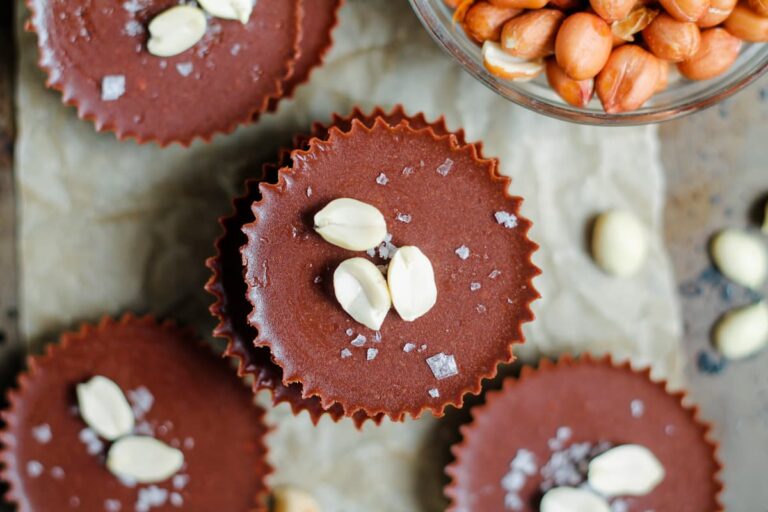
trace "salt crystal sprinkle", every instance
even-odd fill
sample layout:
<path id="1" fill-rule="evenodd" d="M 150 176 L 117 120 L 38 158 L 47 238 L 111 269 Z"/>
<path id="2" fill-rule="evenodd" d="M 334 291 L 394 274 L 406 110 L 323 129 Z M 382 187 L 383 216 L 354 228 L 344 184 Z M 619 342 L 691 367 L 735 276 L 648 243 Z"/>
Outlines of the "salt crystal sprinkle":
<path id="1" fill-rule="evenodd" d="M 174 489 L 180 490 L 186 487 L 190 480 L 189 475 L 182 474 L 178 474 L 173 477 L 172 482 Z"/>
<path id="2" fill-rule="evenodd" d="M 431 388 L 428 392 L 431 397 L 434 398 L 438 398 L 440 395 L 439 390 L 436 388 Z"/>
<path id="3" fill-rule="evenodd" d="M 105 512 L 120 512 L 121 508 L 121 502 L 117 500 L 112 499 L 108 499 L 104 501 L 104 508 Z"/>
<path id="4" fill-rule="evenodd" d="M 26 466 L 26 471 L 28 475 L 32 478 L 37 478 L 43 473 L 44 469 L 43 465 L 39 462 L 35 460 L 30 460 Z"/>
<path id="5" fill-rule="evenodd" d="M 311 197 L 313 193 L 312 187 L 307 187 L 306 192 L 307 197 Z"/>
<path id="6" fill-rule="evenodd" d="M 104 101 L 113 101 L 118 99 L 124 95 L 126 90 L 126 81 L 124 75 L 107 75 L 103 77 L 101 87 L 101 99 Z"/>
<path id="7" fill-rule="evenodd" d="M 487 276 L 491 279 L 496 279 L 501 273 L 502 272 L 496 269 L 495 269 Z"/>
<path id="8" fill-rule="evenodd" d="M 414 171 L 413 167 L 407 166 L 408 167 L 404 167 L 402 173 L 404 176 L 408 176 L 412 175 Z"/>
<path id="9" fill-rule="evenodd" d="M 376 179 L 376 183 L 380 185 L 386 185 L 389 181 L 388 177 L 383 173 L 380 173 Z"/>
<path id="10" fill-rule="evenodd" d="M 174 507 L 178 507 L 179 508 L 183 506 L 184 501 L 182 495 L 178 493 L 174 492 L 170 494 L 170 502 Z"/>
<path id="11" fill-rule="evenodd" d="M 398 213 L 396 217 L 396 221 L 397 220 L 404 223 L 410 223 L 412 220 L 412 216 L 408 214 Z"/>
<path id="12" fill-rule="evenodd" d="M 354 332 L 352 328 L 348 328 L 345 332 L 347 336 L 351 336 L 355 333 Z"/>
<path id="13" fill-rule="evenodd" d="M 162 507 L 168 499 L 169 491 L 153 485 L 145 488 L 139 489 L 138 494 L 138 498 L 135 505 L 136 512 L 149 512 L 151 508 Z"/>
<path id="14" fill-rule="evenodd" d="M 437 169 L 437 173 L 441 175 L 442 176 L 447 176 L 451 171 L 453 167 L 454 162 L 450 158 L 446 158 L 446 159 Z"/>
<path id="15" fill-rule="evenodd" d="M 361 347 L 366 343 L 367 339 L 365 336 L 361 335 L 358 334 L 355 339 L 351 340 L 351 344 L 356 347 Z"/>
<path id="16" fill-rule="evenodd" d="M 194 68 L 193 64 L 190 62 L 186 62 L 182 63 L 176 63 L 176 69 L 179 74 L 184 77 L 188 77 L 193 72 Z"/>
<path id="17" fill-rule="evenodd" d="M 470 249 L 465 245 L 461 246 L 455 250 L 456 255 L 461 259 L 464 260 L 468 259 L 470 255 Z"/>
<path id="18" fill-rule="evenodd" d="M 378 353 L 378 349 L 372 348 L 368 348 L 367 351 L 366 356 L 366 360 L 369 361 L 375 359 Z"/>
<path id="19" fill-rule="evenodd" d="M 52 432 L 50 426 L 47 424 L 43 424 L 32 428 L 32 436 L 38 443 L 42 444 L 46 444 L 50 442 L 52 438 Z"/>
<path id="20" fill-rule="evenodd" d="M 89 455 L 96 455 L 100 453 L 104 447 L 103 443 L 99 438 L 95 431 L 90 428 L 86 427 L 80 431 L 79 435 L 79 439 L 82 443 L 86 445 L 86 450 Z"/>
<path id="21" fill-rule="evenodd" d="M 345 348 L 343 349 L 342 349 L 340 354 L 342 359 L 344 359 L 352 356 L 352 352 L 349 349 Z"/>
<path id="22" fill-rule="evenodd" d="M 426 359 L 426 361 L 435 377 L 440 380 L 459 374 L 454 356 L 440 352 Z"/>
<path id="23" fill-rule="evenodd" d="M 403 350 L 405 353 L 409 353 L 416 349 L 416 345 L 413 343 L 409 343 L 411 342 L 407 343 L 403 346 Z"/>
<path id="24" fill-rule="evenodd" d="M 476 307 L 476 311 L 481 314 L 485 313 L 487 312 L 487 308 L 486 306 L 482 304 L 478 304 Z"/>
<path id="25" fill-rule="evenodd" d="M 50 470 L 51 475 L 54 479 L 61 480 L 65 478 L 65 473 L 63 469 L 59 466 L 55 466 Z"/>
<path id="26" fill-rule="evenodd" d="M 133 410 L 134 414 L 137 419 L 141 419 L 146 413 L 150 411 L 154 403 L 154 397 L 147 387 L 141 386 L 133 390 L 129 390 L 127 394 Z"/>
<path id="27" fill-rule="evenodd" d="M 518 218 L 513 214 L 503 211 L 497 211 L 494 216 L 498 224 L 500 224 L 509 229 L 515 228 L 518 224 Z"/>
<path id="28" fill-rule="evenodd" d="M 512 510 L 522 510 L 524 505 L 518 493 L 525 485 L 528 477 L 535 475 L 538 468 L 534 454 L 528 450 L 524 449 L 519 449 L 510 464 L 510 471 L 501 479 L 501 486 L 506 491 L 505 500 L 505 507 Z"/>
<path id="29" fill-rule="evenodd" d="M 635 418 L 641 418 L 644 414 L 645 409 L 644 402 L 638 399 L 636 399 L 631 401 L 630 406 L 631 415 Z"/>
<path id="30" fill-rule="evenodd" d="M 473 291 L 473 292 L 478 290 L 481 289 L 481 283 L 477 282 L 472 282 L 470 285 L 470 290 Z"/>

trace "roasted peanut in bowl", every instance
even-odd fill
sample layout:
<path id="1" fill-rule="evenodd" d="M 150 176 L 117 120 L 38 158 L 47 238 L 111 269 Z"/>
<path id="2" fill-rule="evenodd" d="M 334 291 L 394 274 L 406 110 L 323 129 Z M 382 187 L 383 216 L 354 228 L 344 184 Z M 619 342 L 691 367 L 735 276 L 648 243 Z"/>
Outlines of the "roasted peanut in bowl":
<path id="1" fill-rule="evenodd" d="M 421 21 L 437 42 L 473 75 L 499 94 L 520 105 L 551 116 L 580 123 L 625 125 L 657 122 L 681 116 L 710 106 L 748 85 L 768 68 L 768 0 L 409 0 Z"/>

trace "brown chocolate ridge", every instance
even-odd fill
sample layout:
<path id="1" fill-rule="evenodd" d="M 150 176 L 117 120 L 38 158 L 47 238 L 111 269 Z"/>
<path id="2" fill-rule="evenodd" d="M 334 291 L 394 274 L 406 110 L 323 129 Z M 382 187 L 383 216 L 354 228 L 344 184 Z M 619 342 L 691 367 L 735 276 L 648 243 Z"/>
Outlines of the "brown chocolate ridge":
<path id="1" fill-rule="evenodd" d="M 217 126 L 184 135 L 161 134 L 162 129 L 146 129 L 147 122 L 143 124 L 144 130 L 119 126 L 115 121 L 103 119 L 107 117 L 113 118 L 114 114 L 102 111 L 98 108 L 84 106 L 78 92 L 77 75 L 72 79 L 72 71 L 77 67 L 69 63 L 61 64 L 56 60 L 50 63 L 45 54 L 56 53 L 45 45 L 51 37 L 48 29 L 41 20 L 45 13 L 36 7 L 40 0 L 24 0 L 31 14 L 25 26 L 27 30 L 38 34 L 38 65 L 47 75 L 46 86 L 62 93 L 62 103 L 76 108 L 79 118 L 93 122 L 97 132 L 108 131 L 114 132 L 118 140 L 132 139 L 141 144 L 153 141 L 163 148 L 175 142 L 187 148 L 197 138 L 209 143 L 215 134 L 229 134 L 240 125 L 250 123 L 262 113 L 268 111 L 272 102 L 280 99 L 284 92 L 283 84 L 289 84 L 294 73 L 294 67 L 300 51 L 302 16 L 301 0 L 292 0 L 292 16 L 295 21 L 284 28 L 292 32 L 292 53 L 283 64 L 282 71 L 269 78 L 271 88 L 264 93 L 259 103 L 241 112 L 238 117 L 221 126 Z M 176 4 L 169 0 L 156 0 L 155 4 L 171 6 Z M 259 12 L 254 10 L 250 24 Z M 83 75 L 81 82 L 87 82 L 88 78 Z M 146 33 L 141 44 L 146 44 Z M 63 69 L 54 69 L 58 63 Z M 153 59 L 160 59 L 146 52 Z M 286 2 L 290 0 L 274 0 L 278 2 Z M 120 4 L 115 4 L 115 9 L 120 8 Z M 201 105 L 206 98 L 201 98 Z M 176 58 L 169 56 L 168 60 Z M 229 22 L 233 20 L 222 20 Z"/>
<path id="2" fill-rule="evenodd" d="M 519 311 L 519 323 L 513 327 L 515 333 L 504 347 L 498 347 L 498 351 L 491 357 L 495 362 L 490 368 L 473 377 L 471 384 L 449 397 L 442 397 L 432 403 L 421 403 L 417 406 L 399 406 L 392 410 L 360 403 L 350 404 L 344 396 L 325 396 L 316 383 L 310 381 L 296 369 L 287 370 L 281 357 L 276 357 L 273 343 L 270 339 L 257 338 L 256 345 L 269 347 L 277 364 L 284 367 L 283 384 L 303 383 L 302 394 L 303 398 L 320 397 L 323 407 L 329 407 L 337 403 L 343 403 L 345 414 L 350 415 L 363 411 L 367 416 L 386 414 L 396 421 L 402 421 L 407 414 L 418 418 L 426 409 L 438 416 L 442 415 L 447 405 L 461 407 L 465 393 L 480 393 L 482 380 L 496 375 L 498 363 L 513 361 L 512 344 L 523 341 L 521 324 L 534 319 L 529 304 L 539 296 L 532 284 L 532 278 L 541 273 L 530 260 L 537 246 L 526 237 L 530 227 L 530 221 L 519 216 L 521 198 L 510 195 L 508 191 L 509 179 L 498 174 L 497 160 L 487 160 L 480 158 L 477 145 L 461 144 L 456 135 L 450 134 L 439 135 L 432 127 L 414 129 L 407 120 L 393 126 L 381 119 L 376 119 L 371 127 L 356 119 L 352 118 L 348 132 L 333 125 L 328 131 L 328 141 L 324 142 L 317 138 L 310 139 L 308 150 L 294 150 L 292 157 L 294 162 L 312 158 L 313 152 L 325 150 L 335 139 L 348 137 L 361 132 L 370 134 L 377 130 L 383 130 L 405 136 L 425 137 L 446 145 L 446 155 L 464 155 L 486 168 L 491 181 L 498 183 L 505 199 L 509 200 L 508 208 L 520 219 L 519 229 L 527 244 L 527 253 L 521 254 L 520 260 L 530 271 L 530 275 L 526 273 L 527 282 L 521 297 L 522 304 Z M 284 193 L 286 185 L 285 179 L 300 171 L 285 166 L 278 172 L 278 183 L 261 183 L 262 200 L 253 203 L 254 217 L 258 216 L 259 209 L 269 201 L 277 201 Z M 243 231 L 249 236 L 249 245 L 253 240 L 259 222 L 253 222 L 244 226 Z M 250 319 L 251 324 L 259 330 L 259 326 L 252 312 Z M 249 297 L 253 289 L 247 271 L 245 280 L 249 282 Z M 244 261 L 248 261 L 248 256 L 244 253 Z"/>
<path id="3" fill-rule="evenodd" d="M 27 357 L 28 369 L 17 377 L 18 388 L 7 390 L 6 398 L 8 405 L 0 414 L 5 425 L 0 433 L 0 461 L 2 465 L 0 477 L 8 486 L 4 498 L 17 506 L 19 512 L 36 512 L 27 499 L 23 483 L 26 479 L 20 475 L 24 470 L 20 465 L 15 451 L 19 445 L 25 442 L 17 431 L 22 428 L 31 428 L 36 425 L 21 425 L 20 418 L 25 399 L 39 377 L 51 368 L 55 369 L 67 362 L 68 351 L 81 344 L 86 344 L 117 330 L 126 329 L 151 329 L 156 336 L 175 340 L 176 344 L 183 340 L 190 340 L 188 350 L 201 352 L 201 358 L 210 353 L 211 364 L 225 366 L 211 349 L 196 337 L 190 329 L 180 327 L 171 321 L 158 322 L 152 315 L 137 317 L 129 312 L 118 319 L 104 316 L 97 325 L 83 323 L 78 331 L 62 334 L 59 343 L 47 344 L 43 355 Z M 274 471 L 267 461 L 268 448 L 264 438 L 272 430 L 262 422 L 266 411 L 252 403 L 253 414 L 261 429 L 260 435 L 250 441 L 248 449 L 252 451 L 255 460 L 251 466 L 258 480 L 257 484 L 248 486 L 253 496 L 252 511 L 264 511 L 269 490 L 266 484 L 267 477 Z M 48 450 L 55 451 L 56 431 L 54 427 L 53 437 Z M 195 508 L 195 503 L 185 503 L 184 508 Z M 233 450 L 243 450 L 245 446 L 229 446 Z M 163 510 L 176 508 L 167 503 Z M 229 440 L 221 440 L 223 449 Z M 218 468 L 223 472 L 229 468 Z M 55 503 L 64 508 L 63 503 Z M 73 442 L 79 444 L 77 438 Z"/>
<path id="4" fill-rule="evenodd" d="M 307 398 L 302 397 L 301 383 L 285 385 L 282 379 L 282 370 L 273 360 L 268 348 L 254 346 L 253 342 L 258 336 L 258 332 L 246 321 L 252 307 L 246 298 L 247 287 L 244 281 L 240 248 L 248 241 L 241 229 L 243 225 L 255 220 L 250 206 L 261 199 L 259 188 L 260 182 L 277 183 L 278 167 L 291 165 L 291 149 L 282 149 L 279 154 L 279 164 L 264 164 L 260 175 L 246 181 L 246 193 L 233 200 L 233 213 L 218 220 L 223 232 L 215 243 L 215 255 L 207 259 L 206 266 L 213 272 L 204 288 L 216 299 L 209 309 L 218 322 L 212 334 L 227 341 L 225 355 L 237 360 L 238 376 L 251 378 L 254 393 L 266 388 L 271 393 L 275 404 L 288 403 L 295 415 L 306 409 L 312 422 L 316 424 L 325 412 L 335 422 L 346 415 L 342 406 L 337 403 L 324 408 L 317 397 Z M 293 148 L 308 148 L 311 138 L 326 139 L 331 125 L 350 130 L 354 118 L 371 127 L 377 118 L 384 118 L 389 123 L 398 124 L 405 121 L 418 128 L 430 127 L 438 134 L 449 134 L 442 117 L 432 123 L 428 122 L 421 112 L 409 118 L 400 104 L 388 112 L 377 106 L 369 115 L 355 106 L 351 114 L 344 116 L 333 114 L 331 124 L 313 123 L 309 135 L 296 135 L 293 140 Z M 358 429 L 368 418 L 379 424 L 383 418 L 382 414 L 370 417 L 361 410 L 351 416 Z M 461 144 L 466 144 L 463 129 L 455 133 Z M 226 269 L 240 268 L 241 272 L 229 273 Z"/>
<path id="5" fill-rule="evenodd" d="M 640 378 L 642 387 L 655 386 L 678 403 L 680 408 L 693 426 L 703 432 L 701 439 L 703 445 L 711 451 L 711 461 L 715 469 L 711 475 L 714 494 L 711 498 L 715 509 L 698 510 L 694 512 L 721 512 L 725 509 L 721 501 L 724 488 L 721 478 L 723 466 L 719 456 L 719 444 L 712 436 L 712 424 L 701 420 L 698 405 L 687 405 L 687 395 L 684 391 L 670 392 L 666 380 L 654 380 L 651 376 L 651 368 L 635 369 L 630 362 L 617 363 L 609 356 L 597 358 L 585 353 L 577 358 L 564 354 L 555 362 L 548 359 L 541 359 L 537 369 L 526 365 L 521 371 L 519 378 L 507 378 L 500 389 L 488 392 L 485 402 L 472 408 L 470 412 L 471 420 L 460 428 L 462 440 L 450 447 L 454 460 L 446 467 L 445 472 L 451 482 L 444 488 L 444 494 L 450 501 L 447 512 L 458 512 L 466 509 L 466 503 L 460 502 L 462 470 L 471 456 L 470 439 L 477 428 L 478 419 L 488 415 L 487 411 L 506 396 L 521 396 L 520 386 L 542 374 L 548 375 L 567 371 L 572 368 L 584 368 L 611 369 L 632 374 Z M 525 417 L 524 412 L 508 412 L 519 422 L 526 422 Z M 546 397 L 538 396 L 530 398 L 540 402 L 543 408 Z M 493 448 L 494 452 L 502 452 L 505 448 L 496 443 Z M 531 425 L 531 432 L 537 432 L 538 425 Z M 567 425 L 570 418 L 558 418 Z M 697 488 L 696 482 L 689 482 L 692 489 Z M 504 510 L 504 504 L 501 500 L 498 510 Z M 592 442 L 604 441 L 606 439 L 596 439 Z M 570 426 L 578 426 L 572 422 Z M 509 454 L 510 461 L 513 454 Z M 527 503 L 525 510 L 529 510 Z M 597 390 L 601 392 L 608 390 Z M 523 444 L 521 448 L 527 447 Z"/>

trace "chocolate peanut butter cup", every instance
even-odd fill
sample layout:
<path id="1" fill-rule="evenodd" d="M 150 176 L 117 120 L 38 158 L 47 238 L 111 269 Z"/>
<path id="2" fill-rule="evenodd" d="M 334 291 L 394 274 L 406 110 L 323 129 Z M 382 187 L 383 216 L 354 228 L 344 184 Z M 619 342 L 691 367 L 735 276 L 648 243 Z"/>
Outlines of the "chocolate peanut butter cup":
<path id="1" fill-rule="evenodd" d="M 240 248 L 248 242 L 241 228 L 255 219 L 250 205 L 262 198 L 259 189 L 259 182 L 277 183 L 277 168 L 291 164 L 291 149 L 280 150 L 279 163 L 267 164 L 246 183 L 246 194 L 234 200 L 234 212 L 220 220 L 224 233 L 215 243 L 216 254 L 205 262 L 213 274 L 206 285 L 206 290 L 216 298 L 210 310 L 218 322 L 213 334 L 228 341 L 225 354 L 238 361 L 238 373 L 251 379 L 254 392 L 264 389 L 271 391 L 275 403 L 289 402 L 295 414 L 307 409 L 313 423 L 326 413 L 335 421 L 345 416 L 343 407 L 339 403 L 323 409 L 318 397 L 302 397 L 301 383 L 282 384 L 282 369 L 274 363 L 268 347 L 255 347 L 254 342 L 259 332 L 249 324 L 247 318 L 252 308 L 246 297 L 247 286 L 244 280 Z M 393 126 L 406 121 L 414 128 L 430 128 L 440 135 L 448 134 L 443 118 L 431 123 L 421 114 L 410 117 L 406 115 L 401 106 L 397 106 L 388 113 L 379 108 L 367 114 L 356 108 L 349 116 L 334 115 L 330 125 L 315 123 L 308 134 L 294 137 L 293 148 L 307 149 L 311 138 L 326 139 L 331 126 L 348 131 L 355 119 L 370 127 L 380 117 Z M 363 411 L 358 411 L 351 417 L 359 427 L 369 418 L 378 423 L 383 419 L 381 413 L 371 418 Z M 463 131 L 459 130 L 455 135 L 461 144 L 465 144 Z"/>
<path id="2" fill-rule="evenodd" d="M 319 397 L 323 409 L 341 403 L 347 416 L 362 412 L 369 417 L 385 414 L 396 420 L 428 410 L 440 416 L 447 404 L 461 405 L 464 394 L 479 392 L 482 379 L 495 375 L 497 364 L 512 360 L 512 344 L 523 341 L 521 325 L 533 318 L 529 305 L 538 295 L 530 282 L 539 272 L 530 259 L 537 246 L 526 237 L 531 223 L 519 215 L 521 199 L 508 195 L 509 180 L 498 175 L 497 162 L 480 158 L 476 145 L 462 143 L 453 133 L 439 134 L 431 126 L 417 127 L 407 118 L 394 124 L 378 116 L 371 125 L 353 117 L 347 127 L 330 127 L 326 138 L 312 137 L 306 150 L 293 150 L 290 165 L 279 170 L 277 184 L 260 184 L 261 199 L 253 204 L 254 221 L 242 227 L 249 241 L 242 249 L 248 298 L 254 308 L 248 320 L 257 331 L 256 346 L 269 348 L 273 361 L 283 369 L 283 384 L 301 383 L 302 398 Z M 415 245 L 421 255 L 432 263 L 437 298 L 430 310 L 407 319 L 388 273 L 395 306 L 376 328 L 357 320 L 338 302 L 339 286 L 334 284 L 334 275 L 341 262 L 356 257 L 382 269 L 397 259 L 398 247 Z M 365 251 L 348 250 L 324 240 L 313 228 L 314 216 L 332 201 L 349 197 L 381 211 L 388 232 L 381 243 Z M 413 298 L 406 293 L 402 304 Z"/>
<path id="3" fill-rule="evenodd" d="M 64 103 L 76 106 L 81 118 L 93 120 L 98 130 L 114 131 L 119 138 L 135 138 L 138 142 L 155 141 L 162 145 L 177 142 L 187 145 L 198 136 L 208 141 L 214 133 L 230 132 L 239 124 L 248 122 L 283 95 L 283 86 L 294 87 L 293 66 L 301 50 L 301 0 L 258 0 L 245 20 L 220 18 L 192 5 L 184 6 L 181 12 L 175 0 L 129 0 L 114 2 L 103 0 L 26 0 L 31 12 L 30 28 L 38 34 L 39 63 L 48 75 L 48 86 L 62 92 Z M 302 74 L 319 58 L 313 45 L 302 59 Z M 150 34 L 150 23 L 175 9 L 174 14 Z M 174 54 L 165 57 L 168 45 L 176 45 Z M 321 39 L 319 27 L 310 36 Z"/>
<path id="4" fill-rule="evenodd" d="M 717 445 L 710 437 L 710 427 L 699 419 L 697 408 L 683 405 L 684 393 L 668 393 L 665 383 L 651 380 L 649 370 L 636 371 L 627 363 L 615 366 L 608 358 L 598 360 L 583 356 L 577 360 L 565 356 L 556 364 L 544 360 L 536 370 L 526 366 L 518 379 L 508 379 L 500 391 L 489 392 L 486 402 L 472 410 L 473 421 L 462 428 L 463 440 L 452 448 L 456 460 L 445 470 L 452 480 L 445 492 L 451 500 L 450 511 L 538 511 L 544 509 L 541 498 L 552 492 L 551 502 L 562 498 L 573 501 L 587 493 L 590 499 L 604 504 L 583 510 L 707 512 L 722 512 L 720 471 L 722 467 L 717 455 Z M 650 473 L 656 480 L 646 481 Z"/>
<path id="5" fill-rule="evenodd" d="M 10 485 L 6 497 L 23 512 L 57 510 L 115 511 L 228 510 L 263 510 L 266 502 L 265 478 L 271 471 L 266 459 L 264 411 L 253 404 L 253 395 L 232 372 L 230 367 L 186 331 L 168 322 L 159 324 L 152 318 L 127 315 L 119 320 L 103 319 L 98 326 L 85 325 L 79 332 L 64 335 L 59 344 L 50 346 L 45 355 L 29 358 L 29 370 L 19 378 L 19 389 L 9 392 L 9 409 L 2 414 L 7 425 L 2 433 L 2 478 Z"/>

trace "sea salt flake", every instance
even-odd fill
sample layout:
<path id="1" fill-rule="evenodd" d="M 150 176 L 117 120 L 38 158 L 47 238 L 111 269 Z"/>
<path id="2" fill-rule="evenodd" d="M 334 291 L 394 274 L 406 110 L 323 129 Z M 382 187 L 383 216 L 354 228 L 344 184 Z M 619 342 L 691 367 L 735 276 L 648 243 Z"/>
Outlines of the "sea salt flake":
<path id="1" fill-rule="evenodd" d="M 118 99 L 124 95 L 126 90 L 126 80 L 124 75 L 107 75 L 102 78 L 101 89 L 101 99 L 104 101 L 113 101 Z"/>
<path id="2" fill-rule="evenodd" d="M 170 501 L 171 505 L 178 508 L 182 507 L 184 502 L 183 497 L 181 494 L 174 492 L 170 494 Z"/>
<path id="3" fill-rule="evenodd" d="M 139 386 L 138 388 L 128 391 L 127 395 L 136 419 L 140 420 L 150 411 L 154 404 L 154 397 L 150 390 L 144 386 Z"/>
<path id="4" fill-rule="evenodd" d="M 124 34 L 130 37 L 138 36 L 144 33 L 144 26 L 136 20 L 130 20 L 125 23 L 123 30 Z"/>
<path id="5" fill-rule="evenodd" d="M 367 339 L 365 336 L 358 334 L 351 342 L 352 345 L 356 347 L 361 347 L 366 343 Z"/>
<path id="6" fill-rule="evenodd" d="M 376 181 L 376 183 L 380 185 L 386 185 L 389 181 L 388 177 L 383 173 L 381 173 L 377 176 Z"/>
<path id="7" fill-rule="evenodd" d="M 136 512 L 149 512 L 151 508 L 160 507 L 164 506 L 168 499 L 169 491 L 154 485 L 144 488 L 138 490 L 138 497 L 135 506 Z"/>
<path id="8" fill-rule="evenodd" d="M 184 77 L 188 77 L 193 72 L 194 68 L 193 64 L 190 62 L 186 62 L 182 63 L 176 63 L 176 69 L 179 74 Z"/>
<path id="9" fill-rule="evenodd" d="M 402 173 L 405 176 L 409 176 L 413 174 L 414 172 L 414 171 L 413 167 L 408 166 L 403 168 Z"/>
<path id="10" fill-rule="evenodd" d="M 61 480 L 65 478 L 65 471 L 59 466 L 55 466 L 50 471 L 51 475 L 54 479 Z"/>
<path id="11" fill-rule="evenodd" d="M 528 476 L 532 476 L 538 471 L 535 454 L 527 449 L 519 449 L 509 466 L 514 470 L 521 472 Z"/>
<path id="12" fill-rule="evenodd" d="M 427 345 L 426 344 L 422 344 L 418 350 L 420 352 L 426 351 L 427 347 Z"/>
<path id="13" fill-rule="evenodd" d="M 505 508 L 515 511 L 519 511 L 523 510 L 524 506 L 523 502 L 519 495 L 515 494 L 507 494 L 505 497 Z"/>
<path id="14" fill-rule="evenodd" d="M 44 469 L 43 465 L 39 461 L 33 460 L 29 460 L 26 465 L 26 471 L 29 477 L 36 478 L 43 474 Z"/>
<path id="15" fill-rule="evenodd" d="M 80 431 L 79 436 L 79 440 L 86 446 L 86 450 L 89 455 L 97 455 L 103 450 L 104 446 L 103 442 L 99 438 L 95 431 L 93 429 L 86 427 Z"/>
<path id="16" fill-rule="evenodd" d="M 461 246 L 455 250 L 456 255 L 461 259 L 464 260 L 468 259 L 470 255 L 470 249 L 465 245 Z"/>
<path id="17" fill-rule="evenodd" d="M 173 477 L 172 482 L 174 489 L 179 490 L 184 489 L 188 484 L 190 480 L 189 475 L 183 474 L 178 474 Z"/>
<path id="18" fill-rule="evenodd" d="M 454 355 L 452 356 L 441 352 L 426 359 L 426 361 L 435 377 L 440 380 L 459 374 Z"/>
<path id="19" fill-rule="evenodd" d="M 620 499 L 615 499 L 611 504 L 611 512 L 629 512 L 630 509 L 629 504 L 626 500 Z"/>
<path id="20" fill-rule="evenodd" d="M 476 311 L 481 314 L 485 313 L 487 312 L 487 308 L 486 306 L 482 304 L 478 304 L 476 307 Z"/>
<path id="21" fill-rule="evenodd" d="M 366 356 L 366 360 L 369 361 L 375 359 L 378 353 L 378 349 L 372 348 L 368 348 L 367 351 Z"/>
<path id="22" fill-rule="evenodd" d="M 450 158 L 446 158 L 446 159 L 437 169 L 437 173 L 441 175 L 442 176 L 447 176 L 451 171 L 453 167 L 454 162 Z"/>
<path id="23" fill-rule="evenodd" d="M 232 56 L 236 56 L 240 53 L 241 49 L 241 45 L 237 43 L 230 48 L 230 53 Z"/>
<path id="24" fill-rule="evenodd" d="M 428 392 L 431 397 L 434 398 L 438 398 L 440 395 L 439 390 L 436 388 L 431 388 Z"/>
<path id="25" fill-rule="evenodd" d="M 190 437 L 186 437 L 183 442 L 183 445 L 186 450 L 190 450 L 194 449 L 195 443 L 194 438 Z"/>
<path id="26" fill-rule="evenodd" d="M 481 289 L 481 283 L 477 282 L 472 282 L 470 285 L 470 290 L 473 291 L 473 292 L 478 290 Z"/>
<path id="27" fill-rule="evenodd" d="M 47 424 L 42 424 L 32 428 L 32 436 L 38 443 L 43 444 L 47 444 L 51 441 L 52 437 L 52 432 L 50 426 Z"/>
<path id="28" fill-rule="evenodd" d="M 494 215 L 497 223 L 502 225 L 506 228 L 515 228 L 518 224 L 518 218 L 513 214 L 503 211 L 497 211 Z"/>
<path id="29" fill-rule="evenodd" d="M 666 425 L 664 429 L 664 433 L 668 436 L 672 436 L 673 435 L 675 431 L 675 427 L 672 425 Z"/>
<path id="30" fill-rule="evenodd" d="M 408 214 L 398 213 L 396 217 L 396 221 L 397 220 L 404 223 L 410 223 L 412 220 L 412 216 Z"/>
<path id="31" fill-rule="evenodd" d="M 637 399 L 631 401 L 630 406 L 631 415 L 635 418 L 641 418 L 644 414 L 645 410 L 644 401 Z"/>
<path id="32" fill-rule="evenodd" d="M 315 284 L 318 284 L 322 282 L 322 277 L 320 276 L 316 276 L 313 281 L 314 281 Z"/>
<path id="33" fill-rule="evenodd" d="M 348 328 L 345 332 L 347 336 L 352 336 L 354 334 L 354 330 L 352 328 Z"/>
<path id="34" fill-rule="evenodd" d="M 407 343 L 403 346 L 403 350 L 405 353 L 409 353 L 416 349 L 416 345 L 413 343 L 409 343 L 411 342 Z"/>
<path id="35" fill-rule="evenodd" d="M 341 350 L 340 355 L 342 359 L 344 359 L 352 356 L 352 352 L 349 349 L 345 348 Z"/>
<path id="36" fill-rule="evenodd" d="M 313 193 L 312 187 L 307 187 L 306 192 L 307 197 L 311 197 Z"/>
<path id="37" fill-rule="evenodd" d="M 501 271 L 495 269 L 491 271 L 491 273 L 487 276 L 491 279 L 496 279 L 500 274 L 501 276 Z"/>
<path id="38" fill-rule="evenodd" d="M 104 501 L 104 508 L 105 512 L 120 512 L 122 506 L 120 501 L 112 499 L 108 499 Z"/>
<path id="39" fill-rule="evenodd" d="M 374 334 L 373 339 L 374 342 L 381 342 L 382 336 L 380 331 L 376 331 Z"/>

